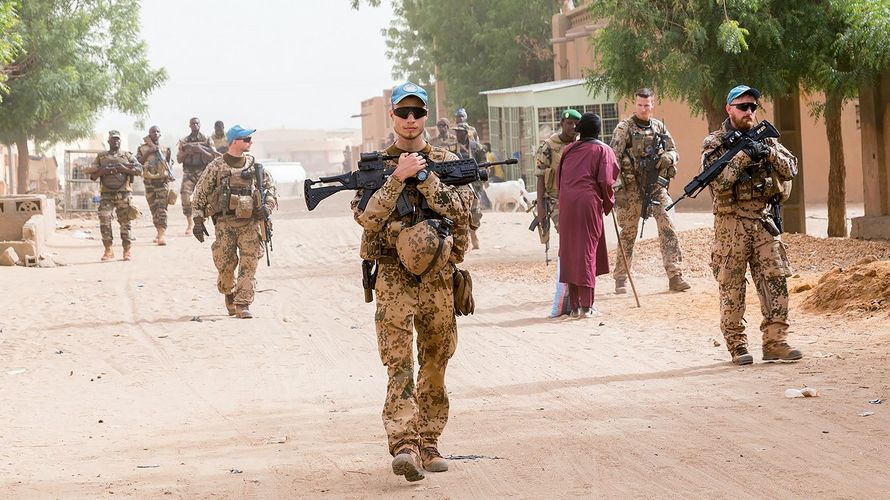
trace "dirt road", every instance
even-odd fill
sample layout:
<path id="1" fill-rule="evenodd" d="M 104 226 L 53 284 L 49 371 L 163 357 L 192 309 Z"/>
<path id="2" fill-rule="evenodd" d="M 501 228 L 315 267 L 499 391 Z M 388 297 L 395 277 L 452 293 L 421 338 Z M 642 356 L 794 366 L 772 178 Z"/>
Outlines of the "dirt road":
<path id="1" fill-rule="evenodd" d="M 587 320 L 547 320 L 551 285 L 522 279 L 523 272 L 544 267 L 542 248 L 528 231 L 526 214 L 486 214 L 481 235 L 484 248 L 469 255 L 467 266 L 475 275 L 477 314 L 459 319 L 460 341 L 447 376 L 453 409 L 439 448 L 453 459 L 451 471 L 411 484 L 391 473 L 380 414 L 386 375 L 377 355 L 372 305 L 363 303 L 357 252 L 360 231 L 345 208 L 349 197 L 340 195 L 309 215 L 299 200 L 287 200 L 277 218 L 271 269 L 261 265 L 253 321 L 228 318 L 217 290 L 209 247 L 181 234 L 185 226 L 175 207 L 169 247 L 152 246 L 150 220 L 137 223 L 134 262 L 99 263 L 100 242 L 76 238 L 78 225 L 56 234 L 52 247 L 69 265 L 52 269 L 0 268 L 0 331 L 0 498 L 116 498 L 122 496 L 192 498 L 563 498 L 882 498 L 890 488 L 890 403 L 868 404 L 869 399 L 890 398 L 890 321 L 885 315 L 865 318 L 805 314 L 796 307 L 802 296 L 792 298 L 792 341 L 808 355 L 798 363 L 761 363 L 758 334 L 751 339 L 757 363 L 742 368 L 731 365 L 717 327 L 716 286 L 711 278 L 693 278 L 691 292 L 670 295 L 664 275 L 638 277 L 644 309 L 634 309 L 632 297 L 611 295 L 612 281 L 603 277 L 596 299 L 603 317 Z M 785 399 L 786 388 L 817 387 L 820 398 Z M 749 292 L 749 333 L 761 320 L 755 296 Z M 94 221 L 82 224 L 98 235 Z"/>

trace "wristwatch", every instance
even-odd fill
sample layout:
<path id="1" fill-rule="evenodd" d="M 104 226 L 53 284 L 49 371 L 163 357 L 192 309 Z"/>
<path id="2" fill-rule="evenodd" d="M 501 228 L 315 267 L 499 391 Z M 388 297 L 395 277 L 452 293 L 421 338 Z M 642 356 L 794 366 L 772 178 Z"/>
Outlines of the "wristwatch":
<path id="1" fill-rule="evenodd" d="M 428 178 L 429 174 L 430 173 L 428 169 L 424 168 L 417 172 L 415 176 L 418 181 L 419 182 L 423 182 Z"/>

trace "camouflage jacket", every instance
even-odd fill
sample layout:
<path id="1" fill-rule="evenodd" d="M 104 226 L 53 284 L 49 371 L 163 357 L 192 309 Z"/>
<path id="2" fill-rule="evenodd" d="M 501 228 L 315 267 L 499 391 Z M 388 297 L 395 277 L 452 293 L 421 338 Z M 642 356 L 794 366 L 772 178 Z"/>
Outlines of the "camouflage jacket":
<path id="1" fill-rule="evenodd" d="M 767 201 L 778 193 L 784 201 L 790 195 L 793 177 L 797 174 L 797 159 L 773 137 L 763 141 L 769 146 L 770 154 L 764 161 L 755 162 L 743 151 L 736 154 L 717 178 L 709 186 L 713 200 L 713 214 L 732 214 L 746 218 L 759 219 L 765 216 L 767 209 Z M 701 169 L 706 169 L 710 163 L 724 153 L 726 149 L 722 141 L 723 136 L 731 129 L 727 119 L 720 128 L 707 136 L 702 144 Z"/>
<path id="2" fill-rule="evenodd" d="M 536 163 L 535 176 L 543 176 L 546 195 L 554 200 L 558 199 L 558 187 L 556 180 L 562 154 L 564 149 L 569 143 L 563 142 L 559 133 L 554 133 L 547 139 L 541 143 L 536 154 L 535 159 Z"/>
<path id="3" fill-rule="evenodd" d="M 395 210 L 396 203 L 403 191 L 407 192 L 409 202 L 419 208 L 424 197 L 434 212 L 453 221 L 454 227 L 452 232 L 454 243 L 449 261 L 456 264 L 462 262 L 469 243 L 470 208 L 476 198 L 475 193 L 469 185 L 459 186 L 449 186 L 442 183 L 435 174 L 431 174 L 426 181 L 416 184 L 408 184 L 390 176 L 380 189 L 373 194 L 364 210 L 358 206 L 363 194 L 363 190 L 358 191 L 351 204 L 355 220 L 363 227 L 363 231 L 360 252 L 362 259 L 375 260 L 395 249 L 395 241 L 401 228 L 410 226 L 417 222 L 412 215 L 401 217 Z M 441 148 L 428 145 L 423 150 L 433 162 L 457 160 L 457 156 Z M 396 155 L 404 152 L 392 145 L 386 151 L 386 155 Z M 394 169 L 398 162 L 394 160 L 389 160 L 386 167 Z"/>
<path id="4" fill-rule="evenodd" d="M 457 139 L 453 132 L 449 131 L 448 135 L 444 138 L 442 138 L 437 134 L 429 140 L 429 144 L 433 147 L 437 147 L 453 153 L 457 152 L 456 151 L 457 145 Z"/>
<path id="5" fill-rule="evenodd" d="M 192 196 L 193 216 L 207 218 L 220 212 L 220 206 L 223 189 L 226 184 L 226 177 L 239 175 L 241 170 L 246 168 L 252 180 L 245 183 L 255 189 L 255 172 L 254 167 L 255 159 L 252 155 L 244 154 L 245 162 L 243 167 L 232 167 L 225 161 L 234 157 L 227 155 L 218 157 L 209 163 L 199 179 Z M 265 202 L 270 211 L 276 209 L 278 205 L 276 186 L 270 173 L 264 169 L 263 184 L 263 190 L 266 194 Z M 254 210 L 254 215 L 258 221 L 256 209 L 256 204 Z"/>
<path id="6" fill-rule="evenodd" d="M 639 160 L 645 155 L 644 150 L 651 142 L 655 134 L 665 135 L 665 147 L 657 153 L 673 167 L 678 163 L 679 155 L 669 131 L 663 122 L 652 117 L 647 124 L 641 123 L 634 115 L 618 123 L 613 133 L 613 137 L 610 145 L 613 150 L 621 168 L 621 174 L 626 179 L 637 179 L 641 174 L 638 164 Z M 674 175 L 667 175 L 668 180 Z"/>
<path id="7" fill-rule="evenodd" d="M 91 175 L 97 172 L 102 167 L 112 167 L 116 165 L 128 164 L 135 165 L 137 171 L 137 175 L 142 175 L 142 166 L 135 156 L 127 151 L 119 150 L 114 153 L 108 151 L 99 153 L 90 165 L 82 171 L 85 175 Z M 132 188 L 133 176 L 120 172 L 102 175 L 99 179 L 100 187 L 100 193 L 123 192 L 131 192 Z"/>
<path id="8" fill-rule="evenodd" d="M 218 153 L 223 154 L 227 152 L 228 148 L 228 143 L 226 135 L 224 133 L 221 137 L 217 137 L 214 132 L 210 137 L 213 147 Z"/>
<path id="9" fill-rule="evenodd" d="M 136 158 L 143 166 L 143 176 L 146 182 L 157 181 L 167 181 L 169 172 L 167 171 L 166 159 L 161 152 L 158 145 L 154 144 L 148 136 L 145 136 L 143 144 L 138 147 L 136 154 Z"/>
<path id="10" fill-rule="evenodd" d="M 177 147 L 177 161 L 182 163 L 184 169 L 200 170 L 204 169 L 213 158 L 207 160 L 205 156 L 197 152 L 185 152 L 184 147 L 188 144 L 198 144 L 207 148 L 208 152 L 211 152 L 214 158 L 218 155 L 210 140 L 200 132 L 193 136 L 189 135 L 179 140 Z"/>

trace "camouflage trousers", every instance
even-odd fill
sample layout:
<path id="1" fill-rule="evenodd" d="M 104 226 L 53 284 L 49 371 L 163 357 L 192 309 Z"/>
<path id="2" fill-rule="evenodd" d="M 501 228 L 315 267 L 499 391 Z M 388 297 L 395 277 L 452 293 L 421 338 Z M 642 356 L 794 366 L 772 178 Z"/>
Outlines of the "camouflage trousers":
<path id="1" fill-rule="evenodd" d="M 747 346 L 744 322 L 746 283 L 746 272 L 749 267 L 760 302 L 763 319 L 760 326 L 763 344 L 785 341 L 787 335 L 789 299 L 786 277 L 792 274 L 783 243 L 780 239 L 769 234 L 760 221 L 731 215 L 716 215 L 715 220 L 715 239 L 712 250 L 711 267 L 719 286 L 721 321 L 720 326 L 730 353 L 738 346 Z"/>
<path id="2" fill-rule="evenodd" d="M 445 373 L 448 361 L 456 350 L 457 334 L 452 291 L 452 269 L 449 265 L 435 278 L 423 284 L 400 264 L 381 264 L 376 283 L 377 305 L 375 319 L 380 357 L 388 372 L 387 392 L 382 417 L 388 438 L 389 452 L 393 453 L 406 446 L 416 448 L 436 445 L 448 419 L 449 403 L 445 382 Z M 414 379 L 413 351 L 414 337 L 412 328 L 417 332 L 416 339 L 419 368 L 416 385 Z"/>
<path id="3" fill-rule="evenodd" d="M 156 184 L 150 181 L 145 183 L 145 192 L 146 200 L 149 206 L 152 216 L 154 227 L 158 229 L 167 229 L 167 218 L 168 198 L 169 186 L 166 182 Z"/>
<path id="4" fill-rule="evenodd" d="M 198 169 L 191 167 L 184 167 L 183 172 L 183 177 L 181 183 L 180 196 L 182 207 L 182 213 L 190 220 L 192 216 L 192 211 L 191 196 L 200 177 L 204 169 Z"/>
<path id="5" fill-rule="evenodd" d="M 131 228 L 130 211 L 131 192 L 119 191 L 117 192 L 105 192 L 101 193 L 98 211 L 102 241 L 109 244 L 113 242 L 112 221 L 115 215 L 119 221 L 121 239 L 124 247 L 130 246 L 132 239 L 130 235 Z"/>
<path id="6" fill-rule="evenodd" d="M 223 219 L 219 219 L 214 222 L 215 234 L 215 240 L 211 246 L 214 263 L 218 271 L 218 278 L 217 282 L 218 290 L 221 294 L 234 294 L 234 304 L 250 305 L 254 300 L 256 283 L 255 276 L 259 260 L 264 256 L 264 249 L 259 226 L 256 221 L 249 221 L 239 222 Z"/>
<path id="7" fill-rule="evenodd" d="M 650 216 L 654 218 L 657 226 L 664 268 L 669 278 L 683 273 L 681 267 L 682 256 L 676 232 L 671 218 L 664 208 L 673 202 L 665 188 L 658 188 L 652 198 L 661 205 L 650 205 Z M 615 206 L 618 223 L 620 230 L 620 238 L 628 264 L 632 269 L 633 263 L 633 251 L 639 228 L 642 206 L 642 201 L 637 186 L 626 186 L 615 193 L 616 202 Z M 616 279 L 625 279 L 628 273 L 623 259 L 619 258 L 616 263 L 613 275 Z"/>

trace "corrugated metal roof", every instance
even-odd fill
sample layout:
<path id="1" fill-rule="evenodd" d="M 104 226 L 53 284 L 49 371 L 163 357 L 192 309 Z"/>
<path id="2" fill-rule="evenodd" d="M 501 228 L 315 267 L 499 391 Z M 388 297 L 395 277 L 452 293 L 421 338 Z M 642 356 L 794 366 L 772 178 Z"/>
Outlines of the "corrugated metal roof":
<path id="1" fill-rule="evenodd" d="M 519 93 L 535 93 L 549 91 L 572 86 L 583 85 L 586 81 L 583 79 L 571 79 L 564 80 L 538 83 L 510 88 L 490 90 L 480 92 L 480 95 L 510 94 Z"/>

